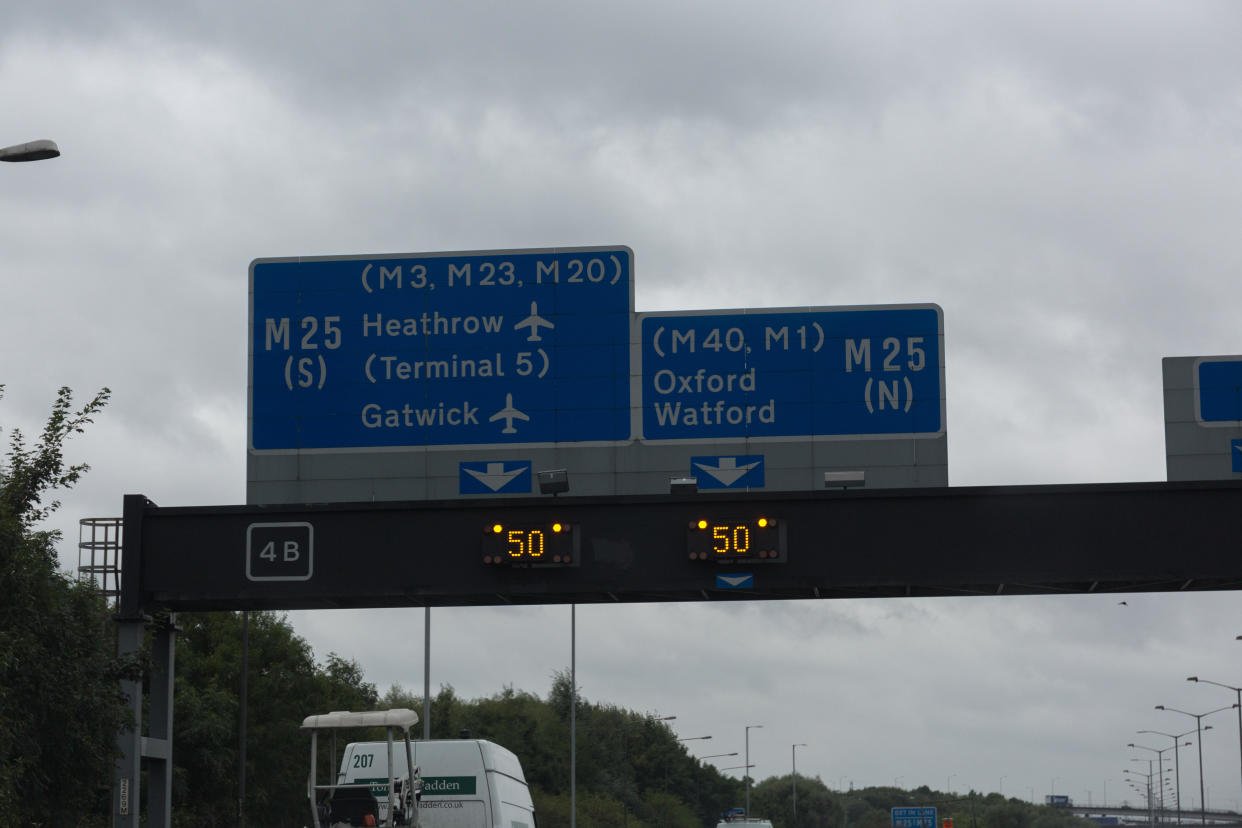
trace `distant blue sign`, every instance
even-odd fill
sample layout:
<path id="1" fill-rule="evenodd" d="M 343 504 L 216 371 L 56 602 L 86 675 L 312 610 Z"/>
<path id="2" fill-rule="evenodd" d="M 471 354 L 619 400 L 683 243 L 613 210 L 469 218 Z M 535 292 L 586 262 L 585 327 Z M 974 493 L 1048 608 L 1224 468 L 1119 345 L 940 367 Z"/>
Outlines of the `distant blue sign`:
<path id="1" fill-rule="evenodd" d="M 1231 439 L 1230 450 L 1232 471 L 1236 473 L 1242 473 L 1242 439 Z"/>
<path id="2" fill-rule="evenodd" d="M 697 479 L 697 489 L 729 489 L 763 488 L 764 484 L 764 455 L 728 455 L 726 456 L 691 456 L 690 474 Z"/>
<path id="3" fill-rule="evenodd" d="M 698 440 L 716 438 L 835 438 L 865 436 L 939 436 L 944 430 L 943 315 L 937 305 L 857 307 L 641 314 L 642 397 L 642 437 L 646 440 Z"/>
<path id="4" fill-rule="evenodd" d="M 937 807 L 893 807 L 891 811 L 893 828 L 937 828 Z"/>
<path id="5" fill-rule="evenodd" d="M 1202 360 L 1197 364 L 1195 372 L 1197 413 L 1200 421 L 1205 424 L 1237 425 L 1242 422 L 1242 359 Z"/>
<path id="6" fill-rule="evenodd" d="M 464 494 L 528 493 L 532 490 L 532 461 L 499 461 L 495 462 L 459 462 L 459 493 Z"/>
<path id="7" fill-rule="evenodd" d="M 750 573 L 740 573 L 738 574 L 716 575 L 716 589 L 754 589 L 754 576 Z"/>
<path id="8" fill-rule="evenodd" d="M 426 446 L 486 446 L 628 441 L 630 437 L 630 335 L 634 257 L 627 247 L 609 247 L 413 255 L 259 259 L 251 264 L 250 377 L 251 448 L 259 452 Z"/>

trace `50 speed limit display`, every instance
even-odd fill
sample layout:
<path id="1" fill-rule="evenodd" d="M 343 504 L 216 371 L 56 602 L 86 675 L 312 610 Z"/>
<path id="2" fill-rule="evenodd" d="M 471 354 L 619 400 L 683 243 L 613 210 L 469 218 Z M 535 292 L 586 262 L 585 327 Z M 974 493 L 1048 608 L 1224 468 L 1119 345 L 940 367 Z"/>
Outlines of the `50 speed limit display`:
<path id="1" fill-rule="evenodd" d="M 687 530 L 686 550 L 690 560 L 726 562 L 776 562 L 785 560 L 786 550 L 786 536 L 784 522 L 768 516 L 739 516 L 714 517 L 700 517 L 690 521 Z"/>
<path id="2" fill-rule="evenodd" d="M 483 531 L 483 563 L 489 565 L 538 566 L 573 566 L 578 563 L 578 526 L 556 521 L 536 523 L 510 524 L 498 521 L 488 524 Z"/>

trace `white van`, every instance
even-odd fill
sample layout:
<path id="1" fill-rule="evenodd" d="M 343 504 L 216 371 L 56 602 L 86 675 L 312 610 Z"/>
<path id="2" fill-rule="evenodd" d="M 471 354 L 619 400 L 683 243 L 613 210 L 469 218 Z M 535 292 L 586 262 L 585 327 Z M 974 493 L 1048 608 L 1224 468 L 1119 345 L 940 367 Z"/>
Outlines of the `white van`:
<path id="1" fill-rule="evenodd" d="M 414 763 L 420 770 L 422 786 L 418 809 L 419 828 L 536 828 L 533 802 L 519 761 L 514 753 L 490 741 L 462 739 L 452 740 L 410 741 Z M 373 783 L 372 791 L 379 802 L 381 822 L 387 811 L 388 749 L 386 742 L 359 742 L 346 745 L 337 784 Z M 404 752 L 393 750 L 396 777 L 405 776 L 407 764 Z"/>

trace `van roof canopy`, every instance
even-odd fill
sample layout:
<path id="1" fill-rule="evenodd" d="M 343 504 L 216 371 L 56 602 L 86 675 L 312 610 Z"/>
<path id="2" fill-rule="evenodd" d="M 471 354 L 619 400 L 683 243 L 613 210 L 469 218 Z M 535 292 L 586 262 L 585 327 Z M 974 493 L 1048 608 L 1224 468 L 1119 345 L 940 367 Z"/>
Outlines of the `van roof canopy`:
<path id="1" fill-rule="evenodd" d="M 356 712 L 350 711 L 336 711 L 325 714 L 309 715 L 303 721 L 301 729 L 324 729 L 354 727 L 397 727 L 407 731 L 419 721 L 417 712 L 406 708 Z"/>

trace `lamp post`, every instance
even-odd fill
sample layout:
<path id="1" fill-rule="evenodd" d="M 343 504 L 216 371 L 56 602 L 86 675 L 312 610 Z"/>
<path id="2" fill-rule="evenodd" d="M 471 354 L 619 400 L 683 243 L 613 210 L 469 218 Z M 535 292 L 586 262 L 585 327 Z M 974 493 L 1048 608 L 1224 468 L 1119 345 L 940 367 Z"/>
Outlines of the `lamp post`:
<path id="1" fill-rule="evenodd" d="M 1162 815 L 1165 813 L 1164 798 L 1164 788 L 1163 765 L 1163 752 L 1173 748 L 1168 748 L 1158 749 L 1140 745 L 1133 743 L 1127 743 L 1128 747 L 1147 750 L 1157 754 L 1157 767 L 1159 775 L 1160 808 Z M 1140 760 L 1131 760 L 1134 761 L 1142 761 Z"/>
<path id="2" fill-rule="evenodd" d="M 24 162 L 42 160 L 58 157 L 61 153 L 54 141 L 43 139 L 16 145 L 0 148 L 0 161 L 13 162 Z"/>
<path id="3" fill-rule="evenodd" d="M 1240 761 L 1240 773 L 1242 773 L 1242 688 L 1208 680 L 1202 679 L 1196 676 L 1191 676 L 1187 680 L 1192 682 L 1209 684 L 1221 687 L 1235 692 L 1237 703 L 1233 706 L 1238 709 L 1239 737 Z"/>
<path id="4" fill-rule="evenodd" d="M 1172 738 L 1175 757 L 1175 782 L 1177 823 L 1181 825 L 1180 790 L 1180 766 L 1179 753 L 1180 739 L 1196 731 L 1188 731 L 1184 733 L 1176 735 L 1158 731 L 1145 730 L 1141 730 L 1136 733 L 1143 734 L 1150 734 L 1161 735 Z M 1212 728 L 1211 724 L 1202 728 L 1205 731 Z M 1192 743 L 1188 741 L 1183 745 L 1188 746 Z"/>
<path id="5" fill-rule="evenodd" d="M 748 769 L 745 774 L 745 816 L 748 820 L 750 816 L 749 806 L 750 800 L 750 775 L 749 768 L 752 767 L 749 761 L 749 730 L 763 728 L 762 724 L 745 726 L 744 730 L 745 744 L 745 767 Z"/>
<path id="6" fill-rule="evenodd" d="M 796 748 L 799 746 L 808 746 L 804 743 L 791 744 L 791 757 L 792 777 L 791 781 L 792 789 L 792 811 L 794 828 L 797 826 L 797 808 L 796 785 L 797 774 L 796 773 Z"/>
<path id="7" fill-rule="evenodd" d="M 1144 776 L 1146 779 L 1145 793 L 1147 801 L 1149 813 L 1149 825 L 1153 825 L 1155 820 L 1154 801 L 1152 794 L 1152 785 L 1151 780 L 1154 775 L 1151 771 L 1151 760 L 1143 760 L 1135 759 L 1131 761 L 1147 761 L 1149 765 L 1149 773 L 1145 774 L 1127 769 L 1123 769 L 1123 773 L 1128 773 L 1138 776 Z"/>
<path id="8" fill-rule="evenodd" d="M 1196 714 L 1158 704 L 1155 709 L 1179 713 L 1193 717 L 1196 721 L 1196 729 L 1198 749 L 1201 797 L 1200 803 L 1201 819 L 1201 825 L 1206 825 L 1206 809 L 1204 797 L 1204 788 L 1201 734 L 1202 730 L 1201 721 L 1204 717 L 1221 711 L 1238 707 L 1236 704 L 1219 708 L 1200 714 Z"/>

